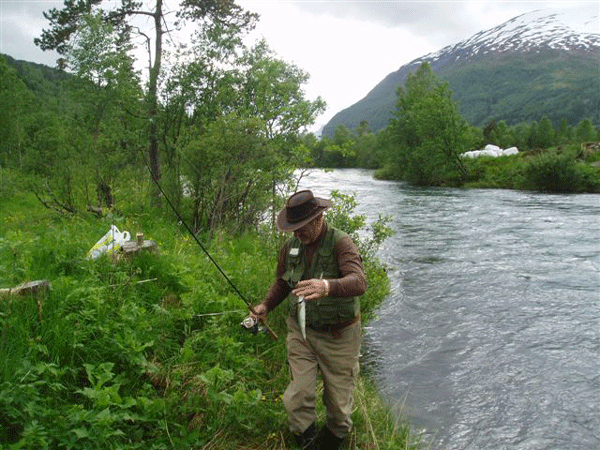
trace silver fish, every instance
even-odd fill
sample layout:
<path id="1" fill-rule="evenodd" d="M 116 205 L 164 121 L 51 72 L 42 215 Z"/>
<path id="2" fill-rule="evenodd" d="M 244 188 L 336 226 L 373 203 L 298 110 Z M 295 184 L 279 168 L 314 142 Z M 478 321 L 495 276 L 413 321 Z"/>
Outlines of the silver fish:
<path id="1" fill-rule="evenodd" d="M 298 323 L 300 327 L 303 337 L 306 341 L 306 321 L 305 302 L 304 297 L 299 297 L 298 300 Z"/>

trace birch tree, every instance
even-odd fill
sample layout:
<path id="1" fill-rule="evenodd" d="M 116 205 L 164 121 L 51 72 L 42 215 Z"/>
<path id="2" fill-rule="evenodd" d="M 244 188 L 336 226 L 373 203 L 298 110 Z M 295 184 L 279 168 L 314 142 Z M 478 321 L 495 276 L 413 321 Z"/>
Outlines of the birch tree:
<path id="1" fill-rule="evenodd" d="M 50 28 L 43 30 L 41 37 L 35 39 L 35 43 L 43 50 L 56 50 L 61 56 L 58 61 L 58 67 L 66 68 L 67 61 L 64 57 L 70 50 L 74 40 L 83 22 L 83 17 L 98 12 L 103 20 L 111 24 L 119 35 L 124 45 L 134 42 L 139 43 L 139 37 L 148 50 L 147 67 L 146 110 L 147 117 L 148 159 L 152 176 L 158 181 L 161 176 L 159 150 L 159 132 L 157 122 L 159 110 L 159 78 L 161 73 L 166 33 L 171 33 L 190 23 L 200 27 L 216 24 L 220 26 L 251 29 L 257 19 L 257 15 L 244 10 L 232 0 L 180 0 L 175 10 L 167 10 L 164 0 L 137 1 L 133 0 L 120 0 L 120 4 L 112 0 L 65 0 L 63 9 L 54 8 L 44 13 L 44 17 L 49 21 Z M 142 17 L 150 19 L 154 36 L 148 35 L 137 25 Z"/>

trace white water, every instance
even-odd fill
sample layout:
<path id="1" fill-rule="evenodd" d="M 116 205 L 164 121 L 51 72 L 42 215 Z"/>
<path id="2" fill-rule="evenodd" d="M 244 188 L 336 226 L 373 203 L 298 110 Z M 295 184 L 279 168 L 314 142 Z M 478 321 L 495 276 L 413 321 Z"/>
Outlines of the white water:
<path id="1" fill-rule="evenodd" d="M 328 196 L 332 189 L 355 195 L 359 203 L 355 212 L 375 220 L 379 214 L 391 216 L 396 235 L 383 244 L 379 257 L 391 267 L 392 292 L 378 311 L 378 317 L 367 327 L 364 361 L 375 366 L 381 392 L 416 427 L 433 449 L 521 449 L 592 450 L 600 448 L 600 195 L 553 195 L 499 190 L 415 189 L 400 183 L 373 180 L 369 171 L 339 170 L 329 173 L 316 171 L 302 181 L 303 188 L 310 188 L 319 196 Z"/>

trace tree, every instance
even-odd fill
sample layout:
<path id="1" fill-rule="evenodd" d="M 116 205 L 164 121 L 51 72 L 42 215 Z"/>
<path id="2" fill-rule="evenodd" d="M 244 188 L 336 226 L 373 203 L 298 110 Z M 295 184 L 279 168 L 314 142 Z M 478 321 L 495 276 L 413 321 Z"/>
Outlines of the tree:
<path id="1" fill-rule="evenodd" d="M 148 50 L 148 86 L 146 94 L 148 132 L 148 155 L 152 176 L 156 179 L 160 179 L 158 120 L 159 102 L 158 81 L 161 73 L 163 52 L 163 36 L 168 29 L 167 14 L 163 9 L 163 0 L 152 0 L 153 8 L 148 10 L 142 10 L 142 2 L 133 0 L 121 0 L 120 6 L 114 7 L 116 3 L 112 0 L 65 0 L 63 10 L 54 8 L 43 14 L 50 23 L 50 28 L 43 31 L 41 37 L 35 39 L 35 43 L 44 50 L 55 50 L 61 55 L 67 54 L 82 24 L 82 18 L 97 10 L 104 21 L 111 24 L 118 34 L 123 44 L 132 42 L 132 34 L 144 37 Z M 245 11 L 232 0 L 181 0 L 176 13 L 178 21 L 175 25 L 182 27 L 188 20 L 203 26 L 215 23 L 225 27 L 252 28 L 257 16 Z M 134 27 L 134 17 L 146 16 L 152 19 L 154 27 L 154 51 L 150 50 L 152 39 Z M 66 60 L 61 58 L 58 65 L 65 68 Z M 109 10 L 101 9 L 102 4 L 113 8 Z"/>
<path id="2" fill-rule="evenodd" d="M 584 142 L 593 141 L 598 139 L 598 133 L 594 126 L 589 118 L 585 118 L 577 126 L 575 132 L 575 137 L 577 142 Z"/>
<path id="3" fill-rule="evenodd" d="M 264 132 L 268 142 L 271 161 L 270 172 L 272 176 L 272 224 L 275 225 L 275 211 L 279 209 L 277 190 L 280 183 L 282 192 L 288 189 L 287 183 L 294 169 L 307 161 L 309 154 L 307 148 L 300 145 L 300 135 L 308 125 L 313 124 L 316 116 L 324 110 L 325 102 L 319 97 L 313 101 L 306 99 L 302 85 L 308 81 L 309 75 L 297 66 L 278 59 L 263 40 L 245 52 L 239 62 L 241 73 L 240 97 L 244 116 L 260 118 L 264 125 Z"/>
<path id="4" fill-rule="evenodd" d="M 232 114 L 218 118 L 206 126 L 198 136 L 190 141 L 182 148 L 183 156 L 187 163 L 182 166 L 182 173 L 188 182 L 193 211 L 192 225 L 197 229 L 204 227 L 211 231 L 226 225 L 245 227 L 256 225 L 263 211 L 267 209 L 271 182 L 269 171 L 269 160 L 261 121 L 256 118 L 244 118 Z"/>
<path id="5" fill-rule="evenodd" d="M 122 44 L 112 25 L 102 19 L 101 14 L 96 14 L 83 17 L 86 26 L 80 26 L 80 30 L 71 49 L 67 55 L 67 60 L 76 75 L 73 92 L 80 106 L 80 118 L 78 126 L 83 132 L 79 142 L 81 156 L 85 155 L 85 167 L 94 179 L 99 207 L 103 206 L 112 207 L 114 202 L 112 185 L 126 162 L 133 160 L 136 146 L 134 129 L 141 127 L 137 122 L 142 96 L 139 79 L 133 68 L 133 61 L 129 54 L 130 46 Z"/>
<path id="6" fill-rule="evenodd" d="M 510 145 L 516 146 L 521 150 L 531 149 L 530 142 L 530 138 L 531 128 L 528 124 L 524 123 L 520 123 L 510 127 L 510 132 L 512 139 L 512 144 Z"/>
<path id="7" fill-rule="evenodd" d="M 547 148 L 552 146 L 555 142 L 555 131 L 552 123 L 549 118 L 545 116 L 541 119 L 538 130 L 537 137 L 537 146 L 543 148 Z"/>
<path id="8" fill-rule="evenodd" d="M 360 137 L 368 133 L 372 133 L 369 123 L 365 120 L 362 120 L 359 125 L 355 130 L 356 134 Z"/>
<path id="9" fill-rule="evenodd" d="M 426 185 L 459 184 L 466 176 L 466 170 L 458 156 L 468 148 L 469 142 L 468 125 L 459 113 L 457 104 L 452 100 L 452 94 L 447 83 L 440 81 L 432 71 L 429 63 L 423 63 L 415 74 L 408 74 L 404 87 L 398 89 L 397 110 L 389 125 L 392 142 L 396 149 L 388 162 L 400 172 L 399 177 L 417 185 Z"/>
<path id="10" fill-rule="evenodd" d="M 44 204 L 62 212 L 75 210 L 73 170 L 77 165 L 77 161 L 73 159 L 72 144 L 66 122 L 59 113 L 56 105 L 47 94 L 43 95 L 43 99 L 35 95 L 20 78 L 16 70 L 9 66 L 3 57 L 0 57 L 0 127 L 0 165 L 17 168 L 28 174 L 34 174 L 40 182 L 35 183 L 29 180 L 27 184 Z M 27 82 L 43 80 L 41 74 L 30 71 L 25 67 L 22 71 Z M 34 76 L 27 78 L 32 72 Z"/>
<path id="11" fill-rule="evenodd" d="M 357 139 L 354 147 L 356 155 L 356 167 L 371 169 L 378 168 L 380 162 L 377 157 L 376 151 L 377 139 L 376 135 L 369 131 L 359 135 Z"/>
<path id="12" fill-rule="evenodd" d="M 530 126 L 527 141 L 527 145 L 529 149 L 534 149 L 539 148 L 538 142 L 539 142 L 538 136 L 539 132 L 538 128 L 539 128 L 537 121 L 532 121 L 532 122 Z"/>
<path id="13" fill-rule="evenodd" d="M 322 136 L 318 140 L 314 134 L 310 133 L 310 134 L 302 136 L 302 142 L 305 147 L 309 149 L 312 164 L 313 164 L 317 167 L 325 167 L 321 164 L 325 154 L 325 148 L 331 144 L 331 139 L 327 136 Z"/>
<path id="14" fill-rule="evenodd" d="M 265 125 L 264 131 L 266 136 L 274 147 L 274 157 L 281 158 L 285 164 L 296 163 L 303 159 L 305 155 L 294 154 L 293 150 L 299 142 L 299 137 L 306 127 L 314 123 L 316 116 L 325 110 L 325 103 L 321 97 L 311 101 L 305 98 L 303 86 L 309 79 L 309 74 L 297 66 L 278 59 L 264 40 L 247 50 L 239 61 L 240 79 L 240 98 L 243 102 L 241 107 L 246 115 L 260 118 Z"/>
<path id="15" fill-rule="evenodd" d="M 502 120 L 497 123 L 496 129 L 497 137 L 497 145 L 503 148 L 507 148 L 513 146 L 513 141 L 512 137 L 509 132 L 509 129 L 505 121 Z"/>
<path id="16" fill-rule="evenodd" d="M 557 144 L 562 145 L 569 143 L 571 139 L 571 129 L 568 124 L 566 118 L 562 118 L 560 126 L 558 130 L 556 138 L 557 140 Z"/>
<path id="17" fill-rule="evenodd" d="M 169 100 L 165 102 L 165 120 L 177 123 L 168 137 L 173 159 L 182 158 L 181 173 L 192 182 L 195 199 L 193 210 L 195 227 L 206 224 L 211 228 L 221 225 L 226 221 L 215 217 L 247 221 L 238 215 L 219 212 L 230 203 L 226 202 L 217 208 L 207 206 L 206 202 L 215 204 L 205 196 L 213 197 L 212 190 L 216 182 L 214 175 L 219 179 L 225 173 L 228 188 L 242 190 L 233 179 L 246 180 L 252 188 L 261 185 L 266 176 L 270 181 L 268 190 L 275 202 L 277 188 L 289 179 L 293 170 L 306 160 L 308 149 L 301 145 L 300 135 L 305 127 L 314 121 L 314 116 L 324 107 L 321 99 L 311 101 L 305 98 L 302 86 L 309 76 L 297 67 L 275 58 L 264 41 L 251 48 L 245 48 L 239 33 L 214 26 L 209 32 L 197 36 L 194 44 L 169 73 L 168 86 Z M 241 146 L 223 138 L 216 139 L 230 125 L 231 133 L 241 136 L 247 133 L 248 147 L 243 151 L 254 157 L 252 162 L 238 156 Z M 251 163 L 255 174 L 245 169 Z M 234 160 L 239 167 L 229 167 Z M 263 202 L 256 200 L 256 207 Z M 202 168 L 202 164 L 213 166 Z M 257 178 L 260 172 L 260 184 Z"/>
<path id="18" fill-rule="evenodd" d="M 8 65 L 3 57 L 0 54 L 0 166 L 10 165 L 21 166 L 24 153 L 23 147 L 23 143 L 25 139 L 25 121 L 34 99 L 32 93 L 28 90 L 23 82 L 18 78 L 16 70 Z"/>

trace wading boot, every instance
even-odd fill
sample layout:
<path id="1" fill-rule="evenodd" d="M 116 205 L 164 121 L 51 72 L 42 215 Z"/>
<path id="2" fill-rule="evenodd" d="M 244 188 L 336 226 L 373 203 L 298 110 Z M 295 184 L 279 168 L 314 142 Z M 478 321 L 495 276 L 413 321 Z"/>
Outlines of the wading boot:
<path id="1" fill-rule="evenodd" d="M 339 450 L 344 442 L 344 438 L 340 438 L 335 435 L 326 425 L 319 435 L 315 448 L 317 450 Z"/>
<path id="2" fill-rule="evenodd" d="M 315 446 L 316 428 L 315 423 L 313 423 L 301 434 L 295 434 L 294 436 L 296 444 L 299 448 L 306 450 L 315 450 Z"/>

